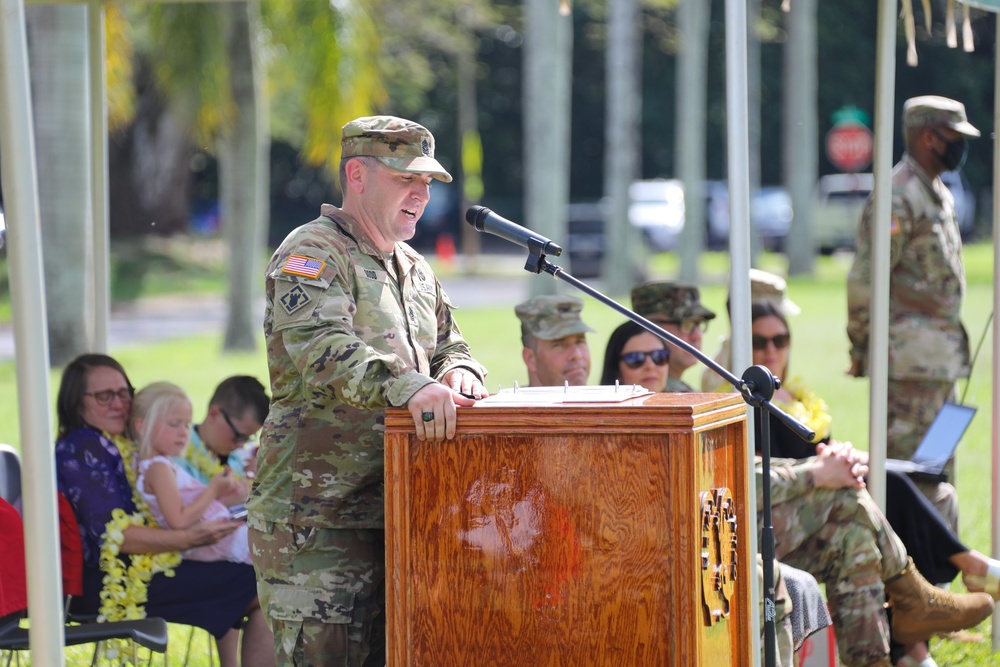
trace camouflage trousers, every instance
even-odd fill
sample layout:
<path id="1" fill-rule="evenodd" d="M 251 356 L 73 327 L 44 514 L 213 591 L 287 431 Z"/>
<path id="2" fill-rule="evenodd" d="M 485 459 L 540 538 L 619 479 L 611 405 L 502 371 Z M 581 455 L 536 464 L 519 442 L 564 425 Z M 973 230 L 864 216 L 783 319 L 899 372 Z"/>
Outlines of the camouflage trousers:
<path id="1" fill-rule="evenodd" d="M 815 489 L 808 494 L 772 508 L 776 558 L 784 563 L 808 572 L 826 586 L 826 595 L 836 634 L 840 661 L 849 667 L 870 665 L 889 656 L 890 629 L 885 609 L 884 581 L 902 572 L 908 562 L 904 547 L 867 491 L 848 489 Z"/>
<path id="2" fill-rule="evenodd" d="M 911 459 L 920 442 L 940 408 L 946 401 L 954 399 L 954 383 L 950 381 L 920 380 L 899 380 L 889 379 L 888 384 L 887 421 L 887 457 L 905 460 Z M 932 503 L 946 520 L 954 532 L 958 534 L 958 501 L 956 488 L 950 483 L 915 482 L 916 486 Z M 954 479 L 954 465 L 950 462 L 947 470 L 951 479 Z"/>
<path id="3" fill-rule="evenodd" d="M 368 667 L 385 665 L 384 566 L 384 532 L 378 529 L 364 530 L 341 530 L 310 528 L 278 523 L 266 522 L 249 527 L 249 544 L 257 573 L 259 601 L 274 635 L 277 664 L 281 666 Z"/>

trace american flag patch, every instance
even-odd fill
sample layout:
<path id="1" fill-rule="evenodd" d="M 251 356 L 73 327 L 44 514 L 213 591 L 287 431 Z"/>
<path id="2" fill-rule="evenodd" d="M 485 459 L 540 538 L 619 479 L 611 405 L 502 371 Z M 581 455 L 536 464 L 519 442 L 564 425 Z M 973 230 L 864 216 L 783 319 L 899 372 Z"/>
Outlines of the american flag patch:
<path id="1" fill-rule="evenodd" d="M 318 278 L 322 271 L 325 265 L 323 261 L 300 255 L 290 255 L 282 269 L 283 273 L 291 274 L 313 279 Z"/>

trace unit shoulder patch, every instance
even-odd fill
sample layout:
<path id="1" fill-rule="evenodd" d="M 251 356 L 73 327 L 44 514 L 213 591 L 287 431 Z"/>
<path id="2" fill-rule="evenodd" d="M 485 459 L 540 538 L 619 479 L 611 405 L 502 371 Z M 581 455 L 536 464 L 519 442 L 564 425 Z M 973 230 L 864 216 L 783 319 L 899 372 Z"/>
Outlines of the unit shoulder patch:
<path id="1" fill-rule="evenodd" d="M 306 291 L 301 285 L 296 284 L 279 298 L 279 302 L 287 314 L 291 314 L 311 301 L 311 299 Z"/>

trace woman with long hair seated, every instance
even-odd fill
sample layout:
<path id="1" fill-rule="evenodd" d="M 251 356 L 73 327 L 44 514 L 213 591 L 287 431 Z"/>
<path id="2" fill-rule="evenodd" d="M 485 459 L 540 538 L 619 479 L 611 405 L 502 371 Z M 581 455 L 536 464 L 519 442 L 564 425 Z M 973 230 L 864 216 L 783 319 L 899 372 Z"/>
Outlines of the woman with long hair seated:
<path id="1" fill-rule="evenodd" d="M 216 637 L 221 664 L 226 667 L 275 665 L 273 640 L 257 600 L 255 573 L 251 564 L 181 560 L 180 553 L 193 547 L 216 543 L 237 529 L 241 523 L 229 520 L 202 521 L 180 530 L 159 526 L 136 489 L 137 459 L 135 444 L 125 437 L 134 387 L 120 363 L 105 354 L 85 354 L 73 360 L 64 369 L 57 398 L 58 432 L 55 449 L 57 485 L 72 506 L 79 523 L 84 552 L 84 596 L 73 600 L 73 610 L 82 614 L 98 614 L 110 620 L 148 616 L 161 617 L 169 622 L 202 627 Z M 240 628 L 243 632 L 242 648 L 238 648 Z"/>

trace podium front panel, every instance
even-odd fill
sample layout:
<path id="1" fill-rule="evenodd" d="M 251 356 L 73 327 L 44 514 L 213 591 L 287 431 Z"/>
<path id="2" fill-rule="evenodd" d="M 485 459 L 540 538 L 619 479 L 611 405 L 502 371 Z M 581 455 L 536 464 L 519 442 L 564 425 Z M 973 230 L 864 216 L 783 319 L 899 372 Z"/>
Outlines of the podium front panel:
<path id="1" fill-rule="evenodd" d="M 737 396 L 710 394 L 655 394 L 618 404 L 481 406 L 460 409 L 457 438 L 438 444 L 417 441 L 408 411 L 391 409 L 386 418 L 386 511 L 388 656 L 391 667 L 548 665 L 552 666 L 750 665 L 750 643 L 748 530 L 755 528 L 747 514 L 745 406 Z"/>

